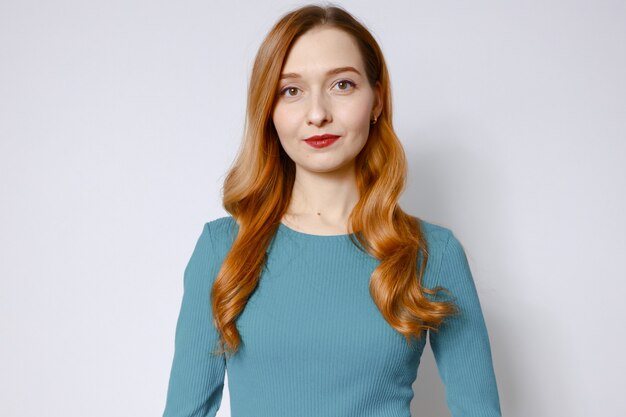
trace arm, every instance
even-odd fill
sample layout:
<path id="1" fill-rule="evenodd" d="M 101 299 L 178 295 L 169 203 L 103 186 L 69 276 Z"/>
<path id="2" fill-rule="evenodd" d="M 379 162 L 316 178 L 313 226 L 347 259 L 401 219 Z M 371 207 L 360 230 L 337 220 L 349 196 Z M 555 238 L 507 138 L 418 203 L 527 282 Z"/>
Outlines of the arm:
<path id="1" fill-rule="evenodd" d="M 445 387 L 447 404 L 453 417 L 501 417 L 499 398 L 492 361 L 489 339 L 477 292 L 464 250 L 457 238 L 450 232 L 444 251 L 438 276 L 438 284 L 448 289 L 460 311 L 459 315 L 448 317 L 440 327 L 438 332 L 429 332 L 430 345 L 436 361 L 439 374 Z"/>
<path id="2" fill-rule="evenodd" d="M 206 223 L 184 272 L 184 292 L 175 334 L 175 349 L 169 382 L 165 409 L 162 417 L 214 417 L 221 404 L 225 370 L 226 366 L 224 356 L 212 355 L 212 351 L 217 348 L 218 334 L 212 322 L 210 291 L 217 271 L 211 238 L 209 223 Z"/>

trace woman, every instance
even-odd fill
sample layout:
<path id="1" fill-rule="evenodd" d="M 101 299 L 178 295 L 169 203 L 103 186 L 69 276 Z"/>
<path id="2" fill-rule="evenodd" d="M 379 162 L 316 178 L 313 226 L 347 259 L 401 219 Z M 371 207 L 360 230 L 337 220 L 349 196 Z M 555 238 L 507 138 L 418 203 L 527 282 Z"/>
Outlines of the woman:
<path id="1" fill-rule="evenodd" d="M 372 35 L 342 8 L 309 5 L 286 14 L 275 25 L 260 46 L 251 75 L 243 145 L 224 182 L 223 205 L 231 215 L 206 223 L 185 271 L 183 300 L 176 330 L 175 350 L 164 417 L 215 416 L 220 404 L 227 367 L 232 417 L 346 417 L 409 416 L 412 390 L 427 331 L 445 389 L 448 404 L 453 417 L 500 416 L 500 408 L 487 331 L 472 276 L 462 246 L 450 230 L 404 213 L 397 202 L 405 182 L 407 160 L 392 127 L 390 84 L 383 56 Z"/>

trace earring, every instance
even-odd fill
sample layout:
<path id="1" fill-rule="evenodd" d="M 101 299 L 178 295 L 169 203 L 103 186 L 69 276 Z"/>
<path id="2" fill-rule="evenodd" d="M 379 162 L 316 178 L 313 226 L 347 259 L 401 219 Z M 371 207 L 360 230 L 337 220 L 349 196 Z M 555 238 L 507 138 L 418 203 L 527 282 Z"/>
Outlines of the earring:
<path id="1" fill-rule="evenodd" d="M 377 121 L 377 117 L 374 117 L 374 119 L 370 121 L 370 125 L 371 123 L 372 125 L 376 123 Z"/>

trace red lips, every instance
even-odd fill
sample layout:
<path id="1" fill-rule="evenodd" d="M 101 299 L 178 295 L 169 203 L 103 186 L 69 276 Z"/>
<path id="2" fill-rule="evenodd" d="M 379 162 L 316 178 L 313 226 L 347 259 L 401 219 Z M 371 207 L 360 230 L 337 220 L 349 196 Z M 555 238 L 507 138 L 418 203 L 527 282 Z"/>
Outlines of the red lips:
<path id="1" fill-rule="evenodd" d="M 318 149 L 326 147 L 331 145 L 338 140 L 340 136 L 329 134 L 325 134 L 323 135 L 319 135 L 313 136 L 305 140 L 306 143 L 311 146 Z"/>
<path id="2" fill-rule="evenodd" d="M 316 141 L 326 139 L 334 139 L 339 137 L 338 135 L 326 134 L 322 134 L 324 135 L 319 135 L 308 137 L 310 138 L 304 139 L 307 141 Z"/>

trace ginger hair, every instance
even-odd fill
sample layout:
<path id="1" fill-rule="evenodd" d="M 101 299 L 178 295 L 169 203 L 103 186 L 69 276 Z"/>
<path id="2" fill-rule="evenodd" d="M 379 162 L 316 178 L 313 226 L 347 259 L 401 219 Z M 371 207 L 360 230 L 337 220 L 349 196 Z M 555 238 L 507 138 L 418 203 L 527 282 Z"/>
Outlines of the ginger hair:
<path id="1" fill-rule="evenodd" d="M 239 224 L 238 233 L 218 272 L 211 291 L 211 302 L 214 324 L 220 336 L 220 353 L 234 354 L 242 341 L 235 322 L 257 286 L 266 258 L 266 251 L 289 205 L 295 177 L 295 165 L 282 148 L 271 118 L 282 67 L 290 49 L 296 39 L 314 27 L 325 25 L 343 30 L 356 39 L 365 65 L 368 81 L 373 89 L 377 82 L 381 84 L 383 107 L 377 123 L 371 126 L 367 143 L 355 159 L 356 179 L 360 197 L 349 217 L 349 222 L 360 244 L 380 263 L 371 275 L 369 287 L 371 296 L 386 321 L 410 343 L 412 338 L 420 338 L 426 330 L 436 331 L 446 317 L 459 312 L 452 301 L 436 301 L 430 298 L 446 288 L 439 287 L 431 289 L 423 287 L 422 280 L 428 258 L 428 245 L 418 219 L 404 212 L 397 202 L 404 188 L 407 174 L 407 162 L 403 148 L 392 126 L 392 105 L 389 75 L 381 49 L 371 33 L 347 11 L 337 6 L 306 5 L 283 15 L 268 33 L 257 52 L 249 82 L 245 125 L 241 146 L 225 178 L 223 186 L 223 207 Z"/>

